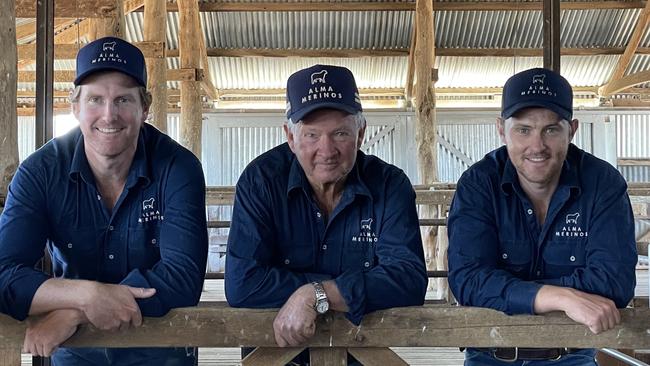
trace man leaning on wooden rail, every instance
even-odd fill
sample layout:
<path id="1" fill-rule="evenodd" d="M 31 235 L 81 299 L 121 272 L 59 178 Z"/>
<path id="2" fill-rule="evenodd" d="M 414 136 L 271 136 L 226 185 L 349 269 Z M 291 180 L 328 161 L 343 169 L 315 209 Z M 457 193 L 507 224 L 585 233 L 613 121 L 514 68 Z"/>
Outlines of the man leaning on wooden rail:
<path id="1" fill-rule="evenodd" d="M 491 152 L 465 172 L 459 180 L 449 215 L 449 284 L 461 305 L 487 307 L 511 314 L 541 314 L 561 310 L 570 318 L 585 325 L 595 334 L 615 327 L 620 321 L 619 308 L 624 308 L 633 297 L 635 284 L 635 265 L 637 261 L 633 217 L 625 180 L 614 167 L 570 143 L 578 127 L 578 120 L 572 118 L 572 87 L 561 75 L 546 69 L 531 69 L 516 74 L 507 81 L 503 89 L 502 112 L 496 127 L 504 146 Z M 555 360 L 552 365 L 595 365 L 593 349 L 467 348 L 465 365 L 533 365 L 548 365 L 547 360 Z"/>
<path id="2" fill-rule="evenodd" d="M 56 348 L 72 335 L 80 324 L 89 323 L 100 329 L 115 330 L 141 325 L 143 316 L 162 316 L 172 308 L 197 305 L 201 293 L 207 256 L 207 233 L 205 211 L 205 184 L 200 162 L 193 154 L 145 122 L 152 97 L 147 90 L 145 60 L 139 49 L 122 39 L 107 37 L 90 43 L 78 52 L 75 87 L 71 95 L 72 110 L 81 125 L 64 136 L 53 139 L 23 162 L 11 182 L 5 208 L 0 220 L 0 311 L 20 320 L 32 314 L 26 333 L 23 351 L 37 355 L 52 355 L 53 365 L 194 365 L 196 358 L 192 348 Z M 52 260 L 53 277 L 33 267 L 43 255 L 46 244 Z"/>
<path id="3" fill-rule="evenodd" d="M 288 142 L 278 146 L 255 159 L 244 171 L 237 184 L 232 221 L 227 248 L 225 282 L 226 298 L 231 306 L 255 308 L 281 308 L 273 324 L 276 342 L 280 346 L 298 346 L 305 343 L 314 335 L 317 316 L 331 310 L 344 312 L 350 321 L 358 325 L 366 313 L 385 308 L 423 304 L 427 283 L 427 278 L 413 188 L 403 171 L 359 150 L 363 141 L 366 125 L 354 77 L 348 69 L 334 66 L 316 65 L 290 75 L 287 84 L 287 122 L 284 127 Z M 304 365 L 309 362 L 308 354 L 304 353 L 293 362 Z"/>

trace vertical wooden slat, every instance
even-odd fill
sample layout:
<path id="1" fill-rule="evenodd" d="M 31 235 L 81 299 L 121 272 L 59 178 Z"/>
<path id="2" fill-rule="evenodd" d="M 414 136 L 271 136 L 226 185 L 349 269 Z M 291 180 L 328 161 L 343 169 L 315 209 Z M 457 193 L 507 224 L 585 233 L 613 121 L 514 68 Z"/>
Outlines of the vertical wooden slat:
<path id="1" fill-rule="evenodd" d="M 289 362 L 301 352 L 305 349 L 300 347 L 294 348 L 281 348 L 259 347 L 246 356 L 242 362 L 242 366 L 283 366 Z"/>
<path id="2" fill-rule="evenodd" d="M 153 98 L 149 113 L 149 121 L 158 129 L 163 132 L 167 133 L 167 67 L 165 58 L 146 58 L 147 67 L 148 89 L 151 93 Z M 144 13 L 144 41 L 153 41 L 166 42 L 166 21 L 167 17 L 166 4 L 166 0 L 145 0 Z"/>
<path id="3" fill-rule="evenodd" d="M 0 92 L 0 127 L 0 172 L 0 196 L 5 196 L 7 192 L 7 187 L 16 170 L 18 163 L 17 124 L 16 110 L 17 106 L 17 52 L 15 26 L 15 9 L 13 0 L 0 0 L 0 24 L 6 25 L 3 32 L 0 32 L 0 48 L 2 52 L 0 59 Z"/>
<path id="4" fill-rule="evenodd" d="M 21 366 L 21 357 L 20 348 L 18 347 L 9 348 L 9 347 L 0 346 L 0 366 Z"/>
<path id="5" fill-rule="evenodd" d="M 332 348 L 310 348 L 310 366 L 347 366 L 347 349 L 339 347 L 334 347 Z"/>
<path id="6" fill-rule="evenodd" d="M 201 157 L 201 136 L 202 120 L 200 82 L 194 81 L 181 81 L 180 142 L 200 159 Z M 195 0 L 178 0 L 179 14 L 179 45 L 180 67 L 190 69 L 198 69 L 201 57 L 198 37 L 203 37 L 199 31 L 200 25 L 198 10 L 198 2 Z"/>
<path id="7" fill-rule="evenodd" d="M 389 348 L 348 348 L 348 352 L 358 360 L 363 366 L 408 366 L 408 363 L 403 360 L 402 358 Z"/>

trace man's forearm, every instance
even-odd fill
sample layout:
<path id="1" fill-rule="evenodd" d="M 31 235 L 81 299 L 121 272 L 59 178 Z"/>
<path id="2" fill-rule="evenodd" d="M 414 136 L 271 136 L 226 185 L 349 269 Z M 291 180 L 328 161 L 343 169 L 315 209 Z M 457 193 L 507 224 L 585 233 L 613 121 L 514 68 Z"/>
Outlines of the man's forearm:
<path id="1" fill-rule="evenodd" d="M 344 312 L 348 312 L 349 308 L 346 303 L 337 286 L 334 280 L 323 281 L 323 286 L 327 295 L 330 309 L 335 311 Z"/>
<path id="2" fill-rule="evenodd" d="M 84 306 L 92 285 L 92 281 L 82 280 L 63 279 L 51 278 L 44 282 L 37 290 L 32 300 L 29 312 L 29 315 L 37 315 L 50 312 L 54 310 L 63 309 L 75 309 L 83 311 Z"/>

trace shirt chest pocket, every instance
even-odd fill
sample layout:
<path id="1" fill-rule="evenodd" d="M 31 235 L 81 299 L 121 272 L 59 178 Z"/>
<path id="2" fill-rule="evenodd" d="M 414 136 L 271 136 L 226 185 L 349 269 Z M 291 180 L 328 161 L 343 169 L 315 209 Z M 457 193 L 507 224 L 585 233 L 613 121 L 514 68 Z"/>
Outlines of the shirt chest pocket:
<path id="1" fill-rule="evenodd" d="M 315 259 L 314 246 L 310 243 L 292 243 L 288 245 L 280 245 L 280 251 L 281 255 L 279 259 L 280 263 L 280 266 L 293 270 L 307 272 L 313 272 L 315 265 Z"/>
<path id="2" fill-rule="evenodd" d="M 574 241 L 552 241 L 548 243 L 544 249 L 543 256 L 544 261 L 547 265 L 546 272 L 556 277 L 571 275 L 577 267 L 584 267 L 586 262 L 585 243 L 581 240 L 576 240 Z"/>
<path id="3" fill-rule="evenodd" d="M 138 269 L 150 269 L 161 259 L 160 250 L 160 226 L 156 223 L 149 223 L 149 224 L 129 229 L 129 237 L 127 241 L 128 245 L 128 264 L 129 270 Z"/>
<path id="4" fill-rule="evenodd" d="M 375 266 L 375 242 L 351 241 L 346 244 L 345 248 L 341 254 L 342 256 L 342 271 L 357 270 L 367 271 L 371 269 Z"/>
<path id="5" fill-rule="evenodd" d="M 53 274 L 57 277 L 93 280 L 97 278 L 99 264 L 102 253 L 101 239 L 102 235 L 101 231 L 94 228 L 83 228 L 79 229 L 72 229 L 66 230 L 55 238 L 49 248 L 52 259 Z"/>
<path id="6" fill-rule="evenodd" d="M 530 270 L 532 260 L 530 243 L 527 241 L 506 241 L 501 243 L 499 257 L 500 267 L 506 270 L 519 278 L 527 278 Z"/>

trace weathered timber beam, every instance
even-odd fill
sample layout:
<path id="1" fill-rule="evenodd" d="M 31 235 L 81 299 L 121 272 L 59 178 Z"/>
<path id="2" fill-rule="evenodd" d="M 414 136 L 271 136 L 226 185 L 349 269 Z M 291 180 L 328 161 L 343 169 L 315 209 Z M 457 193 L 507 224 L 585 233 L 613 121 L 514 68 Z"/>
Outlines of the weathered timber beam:
<path id="1" fill-rule="evenodd" d="M 133 44 L 138 47 L 143 53 L 146 58 L 165 58 L 165 42 L 137 42 Z M 55 44 L 54 55 L 56 59 L 75 59 L 78 51 L 81 45 L 75 44 Z M 33 60 L 35 56 L 36 44 L 23 44 L 18 46 L 18 57 L 22 60 Z"/>
<path id="2" fill-rule="evenodd" d="M 311 347 L 427 347 L 442 346 L 447 347 L 464 346 L 487 347 L 553 347 L 650 349 L 650 309 L 621 309 L 621 324 L 610 330 L 597 335 L 593 334 L 584 326 L 559 313 L 537 316 L 521 315 L 512 317 L 490 309 L 425 305 L 420 307 L 398 308 L 380 311 L 366 315 L 360 327 L 355 326 L 339 313 L 329 314 L 319 321 L 315 335 L 306 346 Z M 211 306 L 175 309 L 162 318 L 146 318 L 142 326 L 119 332 L 100 331 L 85 324 L 64 345 L 72 347 L 142 347 L 161 346 L 231 347 L 248 346 L 276 347 L 272 324 L 277 310 L 243 309 L 230 308 L 221 303 Z M 25 323 L 18 322 L 4 315 L 0 315 L 0 336 L 4 344 L 20 347 L 25 332 Z M 499 329 L 499 337 L 494 336 L 494 329 Z"/>
<path id="3" fill-rule="evenodd" d="M 650 159 L 648 158 L 620 158 L 618 159 L 617 160 L 617 165 L 622 166 L 650 166 Z"/>
<path id="4" fill-rule="evenodd" d="M 202 69 L 171 69 L 167 71 L 167 81 L 202 81 L 204 78 L 204 73 Z M 75 71 L 71 70 L 59 70 L 54 72 L 54 82 L 68 82 L 72 83 L 75 77 Z M 36 73 L 33 71 L 20 71 L 18 74 L 18 82 L 35 82 L 36 78 Z"/>
<path id="5" fill-rule="evenodd" d="M 114 0 L 89 0 L 87 1 L 56 1 L 54 5 L 55 7 L 54 12 L 56 18 L 83 18 L 87 17 L 96 18 L 106 18 L 115 17 L 118 11 Z M 32 0 L 16 0 L 16 17 L 23 18 L 36 18 L 36 1 Z"/>
<path id="6" fill-rule="evenodd" d="M 202 2 L 199 6 L 199 12 L 242 12 L 265 11 L 286 12 L 295 11 L 415 11 L 415 2 L 383 3 L 366 1 L 364 2 L 338 3 L 325 3 L 303 2 L 279 3 L 256 2 L 244 3 L 218 3 Z M 434 4 L 436 11 L 542 11 L 542 1 L 524 2 L 512 2 L 498 1 L 494 2 L 480 1 L 464 2 L 460 1 L 440 2 L 436 1 Z M 646 1 L 577 1 L 575 2 L 561 2 L 561 10 L 616 9 L 631 9 L 644 8 Z M 179 11 L 176 3 L 167 2 L 167 11 L 174 12 Z M 142 11 L 141 7 L 135 11 Z"/>
<path id="7" fill-rule="evenodd" d="M 411 53 L 408 48 L 385 49 L 290 49 L 214 48 L 208 48 L 206 54 L 210 57 L 276 57 L 281 58 L 292 57 L 315 58 L 325 57 L 352 58 L 372 56 L 377 57 L 392 57 L 407 56 Z M 543 49 L 539 48 L 436 48 L 436 56 L 483 57 L 543 57 Z M 621 47 L 594 47 L 590 48 L 561 48 L 561 55 L 582 56 L 605 55 L 620 55 L 626 50 Z M 178 49 L 167 50 L 167 57 L 179 57 Z M 650 48 L 645 47 L 637 49 L 637 54 L 650 54 Z"/>
<path id="8" fill-rule="evenodd" d="M 623 54 L 619 59 L 607 83 L 599 89 L 600 95 L 607 96 L 611 94 L 613 89 L 612 86 L 622 79 L 624 74 L 632 59 L 640 43 L 642 37 L 645 33 L 650 16 L 650 2 L 648 2 L 638 17 L 634 30 Z"/>
<path id="9" fill-rule="evenodd" d="M 600 88 L 599 89 L 599 94 L 606 97 L 636 85 L 650 81 L 650 70 L 646 70 L 634 74 L 628 75 L 619 79 L 611 81 Z"/>
<path id="10" fill-rule="evenodd" d="M 415 7 L 415 2 L 393 3 L 382 3 L 367 1 L 358 3 L 320 3 L 306 2 L 284 3 L 218 3 L 202 2 L 199 6 L 199 12 L 241 12 L 264 11 L 413 11 Z M 72 18 L 83 18 L 87 17 L 98 18 L 114 17 L 116 9 L 110 0 L 94 0 L 85 2 L 65 1 L 58 1 L 55 5 L 55 17 Z M 542 1 L 528 2 L 491 2 L 476 1 L 472 2 L 435 2 L 436 11 L 542 11 Z M 644 7 L 647 1 L 578 1 L 574 2 L 561 2 L 561 10 L 614 9 L 635 9 Z M 16 16 L 22 18 L 35 18 L 35 0 L 16 0 Z M 142 0 L 125 1 L 124 8 L 134 11 L 143 11 Z M 178 12 L 177 3 L 167 2 L 167 12 Z"/>

